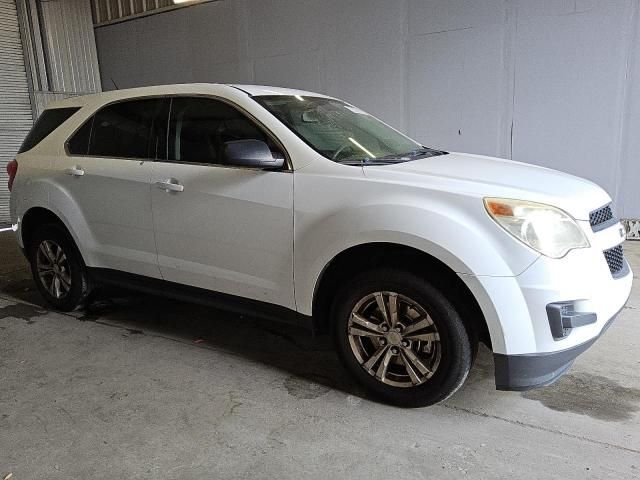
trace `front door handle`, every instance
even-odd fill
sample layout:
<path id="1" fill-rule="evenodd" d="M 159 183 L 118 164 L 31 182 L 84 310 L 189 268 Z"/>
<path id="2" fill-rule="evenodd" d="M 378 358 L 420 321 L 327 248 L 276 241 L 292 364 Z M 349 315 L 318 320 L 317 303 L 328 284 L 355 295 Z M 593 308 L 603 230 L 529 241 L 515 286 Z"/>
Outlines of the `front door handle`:
<path id="1" fill-rule="evenodd" d="M 166 191 L 167 192 L 181 192 L 184 190 L 184 186 L 174 179 L 168 179 L 164 181 L 160 181 L 156 182 L 156 187 Z"/>
<path id="2" fill-rule="evenodd" d="M 76 166 L 69 168 L 65 169 L 64 172 L 65 174 L 77 177 L 84 176 L 85 172 L 81 167 L 76 165 Z"/>

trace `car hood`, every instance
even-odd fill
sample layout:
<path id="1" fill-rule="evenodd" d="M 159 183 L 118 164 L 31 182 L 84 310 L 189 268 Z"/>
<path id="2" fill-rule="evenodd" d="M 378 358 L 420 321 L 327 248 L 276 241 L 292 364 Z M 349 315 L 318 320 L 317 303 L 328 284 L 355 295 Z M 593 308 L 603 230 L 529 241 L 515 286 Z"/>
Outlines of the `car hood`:
<path id="1" fill-rule="evenodd" d="M 578 220 L 588 220 L 590 212 L 611 202 L 609 195 L 599 186 L 588 180 L 548 168 L 502 159 L 478 155 L 455 153 L 450 153 L 446 155 L 431 157 L 390 165 L 364 167 L 366 177 L 393 177 L 393 181 L 417 184 L 444 190 L 455 190 L 481 197 L 499 197 L 526 200 L 549 204 L 565 210 Z"/>

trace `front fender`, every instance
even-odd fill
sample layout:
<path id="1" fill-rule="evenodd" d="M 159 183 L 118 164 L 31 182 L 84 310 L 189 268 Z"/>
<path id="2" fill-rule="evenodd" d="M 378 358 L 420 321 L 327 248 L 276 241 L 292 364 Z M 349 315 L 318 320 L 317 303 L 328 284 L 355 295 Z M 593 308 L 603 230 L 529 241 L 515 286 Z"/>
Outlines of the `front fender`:
<path id="1" fill-rule="evenodd" d="M 304 208 L 304 200 L 298 201 L 296 211 L 295 254 L 295 288 L 297 309 L 302 313 L 311 316 L 314 293 L 324 269 L 341 253 L 355 246 L 381 242 L 407 246 L 426 253 L 442 262 L 459 275 L 475 296 L 483 311 L 494 348 L 498 351 L 505 351 L 507 341 L 498 314 L 500 305 L 495 305 L 491 297 L 494 292 L 485 292 L 482 282 L 475 281 L 479 277 L 515 277 L 527 269 L 540 256 L 501 230 L 486 213 L 481 198 L 454 198 L 440 192 L 432 198 L 412 198 L 403 193 L 396 196 L 393 203 L 387 196 L 385 205 L 373 202 L 348 208 L 338 208 L 339 199 L 332 197 L 328 200 L 335 203 L 325 207 L 330 214 L 322 215 L 323 208 L 316 203 L 309 204 L 307 212 Z"/>
<path id="2" fill-rule="evenodd" d="M 295 259 L 296 298 L 298 307 L 303 313 L 310 314 L 315 287 L 324 268 L 340 253 L 352 247 L 369 243 L 384 242 L 407 246 L 424 252 L 438 259 L 458 274 L 467 275 L 502 276 L 516 276 L 522 272 L 539 257 L 536 253 L 520 245 L 509 249 L 510 254 L 505 254 L 505 242 L 511 242 L 508 237 L 487 215 L 473 216 L 460 211 L 428 210 L 416 206 L 398 205 L 367 205 L 337 211 L 324 217 L 306 214 L 298 217 L 296 222 Z"/>

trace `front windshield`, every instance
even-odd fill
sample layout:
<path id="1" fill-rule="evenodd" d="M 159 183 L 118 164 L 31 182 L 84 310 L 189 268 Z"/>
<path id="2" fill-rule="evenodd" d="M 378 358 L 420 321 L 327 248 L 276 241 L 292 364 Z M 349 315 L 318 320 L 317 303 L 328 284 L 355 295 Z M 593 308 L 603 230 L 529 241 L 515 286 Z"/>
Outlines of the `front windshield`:
<path id="1" fill-rule="evenodd" d="M 362 110 L 337 100 L 327 98 L 295 95 L 254 96 L 253 98 L 273 114 L 297 135 L 318 152 L 336 162 L 353 164 L 378 163 L 388 163 L 411 160 L 415 158 L 445 153 L 426 148 L 398 132 Z"/>

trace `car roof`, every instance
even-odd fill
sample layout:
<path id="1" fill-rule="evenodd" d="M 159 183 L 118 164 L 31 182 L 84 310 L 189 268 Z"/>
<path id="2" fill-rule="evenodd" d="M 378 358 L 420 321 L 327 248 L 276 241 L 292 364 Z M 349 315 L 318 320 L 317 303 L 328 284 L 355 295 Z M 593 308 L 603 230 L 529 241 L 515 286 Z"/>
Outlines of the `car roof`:
<path id="1" fill-rule="evenodd" d="M 240 89 L 253 96 L 272 95 L 291 95 L 306 96 L 325 97 L 330 98 L 325 95 L 313 92 L 302 90 L 279 87 L 258 85 L 252 85 L 232 84 L 231 86 Z"/>
<path id="2" fill-rule="evenodd" d="M 220 93 L 221 89 L 236 92 L 240 90 L 251 96 L 272 95 L 289 95 L 310 96 L 330 98 L 325 95 L 307 91 L 279 87 L 256 85 L 228 84 L 202 83 L 184 83 L 143 87 L 115 90 L 80 96 L 76 96 L 53 102 L 47 105 L 47 109 L 53 108 L 80 107 L 95 101 L 105 103 L 130 98 L 159 95 Z"/>

